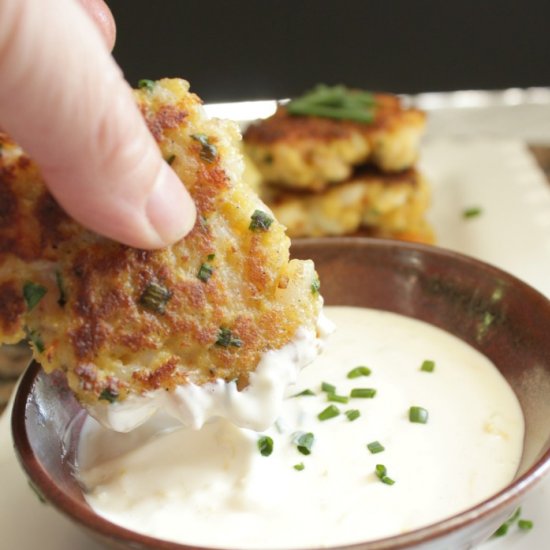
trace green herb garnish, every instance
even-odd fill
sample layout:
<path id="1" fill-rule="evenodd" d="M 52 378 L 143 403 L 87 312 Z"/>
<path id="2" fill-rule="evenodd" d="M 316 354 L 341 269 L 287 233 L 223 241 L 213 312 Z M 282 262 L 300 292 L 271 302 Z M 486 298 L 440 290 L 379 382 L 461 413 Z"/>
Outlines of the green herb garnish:
<path id="1" fill-rule="evenodd" d="M 378 441 L 374 441 L 366 445 L 371 454 L 376 454 L 384 451 L 385 449 L 383 445 Z"/>
<path id="2" fill-rule="evenodd" d="M 23 294 L 27 307 L 28 311 L 31 311 L 40 301 L 47 292 L 47 288 L 41 285 L 29 281 L 24 283 L 23 290 Z"/>
<path id="3" fill-rule="evenodd" d="M 172 295 L 171 291 L 166 287 L 158 283 L 152 282 L 144 290 L 139 299 L 139 303 L 145 308 L 154 312 L 162 314 L 165 312 L 167 302 L 169 301 Z"/>
<path id="4" fill-rule="evenodd" d="M 326 382 L 322 382 L 321 386 L 321 390 L 324 392 L 331 394 L 335 393 L 336 391 L 336 387 L 333 385 Z"/>
<path id="5" fill-rule="evenodd" d="M 112 403 L 116 401 L 118 397 L 118 393 L 110 389 L 107 388 L 103 390 L 99 396 L 99 399 L 109 401 L 107 402 Z"/>
<path id="6" fill-rule="evenodd" d="M 302 96 L 289 102 L 286 107 L 288 113 L 292 115 L 311 116 L 349 120 L 365 123 L 371 123 L 374 119 L 375 97 L 371 92 L 356 90 L 351 90 L 341 85 L 330 87 L 322 84 L 317 86 L 312 90 L 307 92 Z"/>
<path id="7" fill-rule="evenodd" d="M 311 291 L 313 295 L 319 294 L 321 285 L 320 281 L 318 277 L 317 277 L 312 281 L 311 286 Z"/>
<path id="8" fill-rule="evenodd" d="M 534 525 L 533 521 L 529 520 L 521 519 L 518 522 L 518 528 L 523 531 L 528 531 L 532 529 Z"/>
<path id="9" fill-rule="evenodd" d="M 215 254 L 213 253 L 207 255 L 207 261 L 211 262 L 212 261 L 215 259 Z"/>
<path id="10" fill-rule="evenodd" d="M 176 158 L 176 156 L 175 154 L 173 154 L 169 156 L 164 160 L 171 166 Z"/>
<path id="11" fill-rule="evenodd" d="M 371 374 L 371 370 L 368 367 L 364 366 L 359 366 L 352 369 L 348 372 L 347 377 L 349 379 L 354 379 L 363 376 L 368 376 Z"/>
<path id="12" fill-rule="evenodd" d="M 231 329 L 221 327 L 219 330 L 218 337 L 215 344 L 222 347 L 230 347 L 228 346 L 237 347 L 241 347 L 243 343 L 238 337 L 233 336 Z"/>
<path id="13" fill-rule="evenodd" d="M 349 397 L 347 396 L 338 395 L 334 393 L 328 393 L 327 396 L 327 401 L 331 402 L 335 402 L 339 403 L 346 404 L 349 402 Z"/>
<path id="14" fill-rule="evenodd" d="M 204 134 L 195 134 L 190 137 L 199 142 L 201 146 L 201 150 L 199 154 L 202 160 L 211 163 L 216 159 L 217 155 L 217 148 L 210 142 L 208 137 Z"/>
<path id="15" fill-rule="evenodd" d="M 273 439 L 268 436 L 262 436 L 257 440 L 257 445 L 261 455 L 265 457 L 270 456 L 273 451 Z"/>
<path id="16" fill-rule="evenodd" d="M 63 308 L 66 303 L 66 291 L 64 285 L 64 284 L 61 273 L 57 270 L 55 273 L 56 278 L 56 282 L 58 289 L 59 293 L 58 304 Z"/>
<path id="17" fill-rule="evenodd" d="M 411 406 L 409 410 L 409 418 L 410 422 L 414 423 L 418 423 L 425 424 L 428 422 L 428 411 L 424 408 L 417 406 Z"/>
<path id="18" fill-rule="evenodd" d="M 34 330 L 30 330 L 26 329 L 26 335 L 28 339 L 34 347 L 38 353 L 43 353 L 45 350 L 45 345 L 39 333 Z"/>
<path id="19" fill-rule="evenodd" d="M 520 518 L 521 512 L 521 507 L 518 507 L 510 517 L 510 518 L 503 523 L 493 534 L 493 537 L 500 537 L 505 536 L 508 532 L 509 528 L 513 526 L 516 521 Z"/>
<path id="20" fill-rule="evenodd" d="M 299 471 L 301 471 L 305 469 L 305 466 L 303 462 L 296 464 L 292 467 L 296 470 Z"/>
<path id="21" fill-rule="evenodd" d="M 292 397 L 312 396 L 313 396 L 317 395 L 310 389 L 306 389 L 302 391 L 291 396 Z"/>
<path id="22" fill-rule="evenodd" d="M 200 280 L 204 282 L 208 282 L 214 271 L 214 269 L 211 265 L 207 263 L 203 263 L 200 267 L 197 276 Z"/>
<path id="23" fill-rule="evenodd" d="M 432 360 L 424 360 L 420 368 L 421 371 L 428 372 L 430 373 L 434 371 L 435 367 L 435 362 Z"/>
<path id="24" fill-rule="evenodd" d="M 314 441 L 314 434 L 310 432 L 307 433 L 301 432 L 296 434 L 294 440 L 297 446 L 297 450 L 301 453 L 305 455 L 311 454 L 311 449 L 313 445 Z"/>
<path id="25" fill-rule="evenodd" d="M 249 225 L 249 229 L 253 231 L 268 231 L 270 227 L 274 220 L 273 218 L 263 211 L 259 210 L 255 210 L 251 217 L 251 221 Z"/>
<path id="26" fill-rule="evenodd" d="M 153 80 L 147 79 L 140 79 L 138 82 L 138 88 L 140 89 L 145 88 L 149 91 L 153 90 L 155 86 L 155 82 Z"/>
<path id="27" fill-rule="evenodd" d="M 372 388 L 353 388 L 350 393 L 350 397 L 353 398 L 374 398 L 377 392 L 377 390 Z"/>
<path id="28" fill-rule="evenodd" d="M 375 468 L 375 472 L 377 477 L 384 483 L 390 485 L 394 485 L 395 481 L 387 476 L 387 469 L 384 465 L 380 464 L 377 464 Z"/>
<path id="29" fill-rule="evenodd" d="M 356 409 L 352 409 L 345 412 L 345 413 L 349 421 L 353 421 L 360 417 L 360 411 Z"/>
<path id="30" fill-rule="evenodd" d="M 322 412 L 318 414 L 318 418 L 320 421 L 324 421 L 335 417 L 339 415 L 340 414 L 340 410 L 334 405 L 329 405 L 329 406 L 325 408 Z"/>
<path id="31" fill-rule="evenodd" d="M 463 210 L 463 218 L 468 219 L 472 218 L 477 217 L 482 214 L 482 209 L 479 207 L 471 207 Z"/>

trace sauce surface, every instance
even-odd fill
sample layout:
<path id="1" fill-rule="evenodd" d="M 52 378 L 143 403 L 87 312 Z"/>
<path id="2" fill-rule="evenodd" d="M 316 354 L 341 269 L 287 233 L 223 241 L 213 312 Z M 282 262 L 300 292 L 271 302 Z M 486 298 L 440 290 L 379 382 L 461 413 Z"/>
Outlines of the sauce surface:
<path id="1" fill-rule="evenodd" d="M 157 415 L 131 434 L 112 433 L 89 418 L 84 430 L 79 455 L 79 477 L 88 489 L 87 500 L 97 512 L 116 524 L 156 537 L 194 545 L 231 548 L 319 547 L 370 540 L 397 534 L 430 524 L 466 509 L 498 491 L 513 478 L 522 455 L 523 419 L 519 403 L 508 384 L 489 360 L 457 338 L 428 324 L 390 313 L 351 307 L 330 307 L 325 310 L 337 327 L 320 358 L 301 372 L 290 396 L 308 389 L 315 394 L 286 398 L 276 425 L 261 433 L 239 428 L 222 418 L 211 421 L 198 431 L 179 429 L 173 419 Z M 348 403 L 327 402 L 328 393 L 320 389 L 323 381 L 335 386 L 337 396 L 349 396 L 352 388 L 376 389 L 374 398 L 350 398 Z M 413 423 L 408 419 L 411 405 L 428 410 L 427 424 Z M 269 456 L 262 456 L 258 443 L 264 435 L 272 438 L 274 448 Z M 314 434 L 309 455 L 298 450 L 301 435 Z M 394 485 L 384 484 L 375 472 L 377 464 L 384 465 Z M 332 404 L 341 414 L 322 422 L 317 416 Z M 349 379 L 347 373 L 358 366 L 367 366 L 372 374 Z M 366 446 L 377 440 L 385 449 L 373 455 Z M 433 373 L 420 370 L 425 359 L 435 362 Z M 361 416 L 351 421 L 344 412 L 357 409 Z"/>

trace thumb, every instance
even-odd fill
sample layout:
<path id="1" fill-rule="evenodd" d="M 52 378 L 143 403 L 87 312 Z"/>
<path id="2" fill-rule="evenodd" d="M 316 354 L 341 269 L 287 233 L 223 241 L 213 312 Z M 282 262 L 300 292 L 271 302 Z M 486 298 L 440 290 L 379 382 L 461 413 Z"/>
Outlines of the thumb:
<path id="1" fill-rule="evenodd" d="M 98 29 L 75 0 L 0 0 L 0 124 L 37 162 L 51 192 L 66 211 L 79 222 L 98 233 L 135 247 L 154 248 L 165 246 L 184 236 L 194 225 L 195 209 L 185 187 L 163 159 L 135 103 L 130 89 L 112 58 Z"/>

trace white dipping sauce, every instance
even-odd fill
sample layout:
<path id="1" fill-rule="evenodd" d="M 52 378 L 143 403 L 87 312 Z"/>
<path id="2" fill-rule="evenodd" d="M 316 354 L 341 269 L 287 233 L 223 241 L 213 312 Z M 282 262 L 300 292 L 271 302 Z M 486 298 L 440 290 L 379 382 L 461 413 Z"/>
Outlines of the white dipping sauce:
<path id="1" fill-rule="evenodd" d="M 485 357 L 455 337 L 428 324 L 393 314 L 359 308 L 331 307 L 325 310 L 338 327 L 322 355 L 301 373 L 291 395 L 310 387 L 317 395 L 287 398 L 277 424 L 261 434 L 237 427 L 224 419 L 213 420 L 198 431 L 175 428 L 174 421 L 157 416 L 130 434 L 112 433 L 90 419 L 84 429 L 80 452 L 80 478 L 89 490 L 86 498 L 95 511 L 115 523 L 144 534 L 193 545 L 232 548 L 288 548 L 340 545 L 395 535 L 443 519 L 480 502 L 510 482 L 518 468 L 523 442 L 523 417 L 516 396 L 493 364 Z M 316 416 L 330 404 L 320 387 L 323 380 L 337 387 L 337 395 L 348 395 L 353 388 L 376 388 L 375 398 L 351 398 L 348 404 L 334 403 L 342 414 L 322 422 Z M 298 452 L 295 432 L 313 432 L 315 439 L 309 456 Z M 410 406 L 421 406 L 430 412 L 427 424 L 410 423 L 408 416 Z M 261 456 L 257 443 L 262 434 L 271 436 L 274 443 L 271 456 Z M 348 379 L 347 372 L 362 364 L 373 370 L 370 376 Z M 384 464 L 394 485 L 383 484 L 374 473 L 377 464 Z M 386 450 L 372 455 L 365 445 L 378 440 Z M 425 359 L 436 361 L 433 373 L 419 370 Z M 343 412 L 358 408 L 361 416 L 352 422 Z M 303 463 L 303 471 L 293 467 Z"/>

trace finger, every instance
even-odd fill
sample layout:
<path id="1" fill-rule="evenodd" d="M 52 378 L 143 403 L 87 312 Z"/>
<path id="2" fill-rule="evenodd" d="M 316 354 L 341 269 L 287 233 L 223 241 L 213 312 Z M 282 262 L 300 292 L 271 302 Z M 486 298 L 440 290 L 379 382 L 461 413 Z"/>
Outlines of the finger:
<path id="1" fill-rule="evenodd" d="M 99 233 L 129 245 L 144 248 L 162 247 L 183 237 L 194 225 L 195 209 L 182 183 L 164 161 L 136 106 L 130 89 L 110 55 L 100 33 L 79 4 L 73 0 L 0 0 L 0 124 L 37 162 L 52 193 L 65 210 L 82 224 Z"/>
<path id="2" fill-rule="evenodd" d="M 114 46 L 116 38 L 116 25 L 112 14 L 110 10 L 103 0 L 79 0 L 79 2 L 98 27 L 103 36 L 109 50 L 112 50 Z"/>

